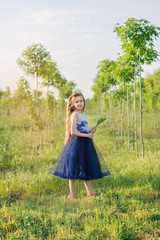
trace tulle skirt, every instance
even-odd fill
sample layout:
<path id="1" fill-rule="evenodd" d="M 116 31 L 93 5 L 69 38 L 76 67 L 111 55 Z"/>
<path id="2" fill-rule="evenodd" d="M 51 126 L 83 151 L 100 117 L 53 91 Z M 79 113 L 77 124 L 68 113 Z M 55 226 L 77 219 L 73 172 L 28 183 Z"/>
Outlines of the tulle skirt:
<path id="1" fill-rule="evenodd" d="M 90 180 L 97 179 L 101 178 L 110 174 L 104 161 L 100 153 L 93 143 L 93 139 L 83 137 L 79 137 L 72 135 L 69 140 L 68 144 L 66 144 L 59 158 L 53 167 L 50 172 L 51 173 L 61 178 L 69 179 Z"/>

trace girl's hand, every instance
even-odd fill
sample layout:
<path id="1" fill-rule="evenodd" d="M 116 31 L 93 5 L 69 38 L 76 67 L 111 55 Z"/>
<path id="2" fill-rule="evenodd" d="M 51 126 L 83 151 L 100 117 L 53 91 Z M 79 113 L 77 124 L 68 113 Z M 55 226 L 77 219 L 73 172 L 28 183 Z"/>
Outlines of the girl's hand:
<path id="1" fill-rule="evenodd" d="M 91 133 L 95 133 L 96 131 L 96 127 L 94 127 L 90 129 L 90 131 Z"/>
<path id="2" fill-rule="evenodd" d="M 94 137 L 94 133 L 90 132 L 87 134 L 87 137 L 92 139 Z"/>

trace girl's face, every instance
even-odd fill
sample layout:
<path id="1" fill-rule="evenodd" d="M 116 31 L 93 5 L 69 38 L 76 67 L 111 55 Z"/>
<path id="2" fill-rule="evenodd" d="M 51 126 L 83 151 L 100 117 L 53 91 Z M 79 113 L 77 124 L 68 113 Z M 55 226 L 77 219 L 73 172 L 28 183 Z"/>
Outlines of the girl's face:
<path id="1" fill-rule="evenodd" d="M 84 101 L 82 96 L 79 96 L 75 97 L 74 103 L 75 109 L 75 110 L 82 111 L 84 107 Z"/>

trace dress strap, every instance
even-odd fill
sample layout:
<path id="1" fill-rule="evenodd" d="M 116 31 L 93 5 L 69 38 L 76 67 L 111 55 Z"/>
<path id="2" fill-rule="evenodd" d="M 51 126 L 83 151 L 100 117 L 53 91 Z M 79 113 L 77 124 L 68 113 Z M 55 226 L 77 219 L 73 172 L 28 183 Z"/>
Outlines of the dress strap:
<path id="1" fill-rule="evenodd" d="M 78 121 L 86 121 L 86 115 L 84 114 L 82 114 L 76 111 L 74 111 L 78 118 Z"/>

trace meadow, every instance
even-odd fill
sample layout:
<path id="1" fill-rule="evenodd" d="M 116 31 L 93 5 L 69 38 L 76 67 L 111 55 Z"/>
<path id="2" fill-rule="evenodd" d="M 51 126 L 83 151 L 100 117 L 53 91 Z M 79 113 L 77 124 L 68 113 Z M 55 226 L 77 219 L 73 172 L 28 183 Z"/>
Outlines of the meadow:
<path id="1" fill-rule="evenodd" d="M 87 198 L 85 188 L 82 181 L 76 181 L 76 187 L 77 201 L 72 201 L 67 199 L 69 191 L 68 186 L 68 181 L 56 177 L 49 173 L 50 170 L 63 148 L 64 132 L 65 126 L 63 118 L 58 124 L 49 140 L 45 134 L 45 129 L 43 129 L 44 133 L 43 148 L 38 148 L 38 153 L 35 155 L 34 142 L 34 133 L 30 127 L 30 123 L 27 118 L 9 117 L 2 116 L 0 120 L 0 137 L 1 135 L 0 155 L 0 239 L 24 239 L 28 240 L 37 239 L 48 239 L 99 240 L 103 239 L 122 240 L 139 240 L 160 239 L 160 142 L 158 135 L 151 137 L 149 133 L 144 139 L 145 145 L 145 157 L 142 158 L 140 150 L 137 155 L 132 149 L 128 151 L 127 142 L 123 146 L 119 144 L 118 140 L 104 124 L 98 128 L 94 138 L 94 142 L 102 154 L 111 173 L 110 175 L 102 179 L 92 181 L 92 188 L 96 195 L 96 198 Z M 89 126 L 92 127 L 96 119 L 95 113 L 88 115 Z"/>

